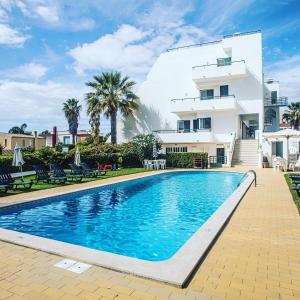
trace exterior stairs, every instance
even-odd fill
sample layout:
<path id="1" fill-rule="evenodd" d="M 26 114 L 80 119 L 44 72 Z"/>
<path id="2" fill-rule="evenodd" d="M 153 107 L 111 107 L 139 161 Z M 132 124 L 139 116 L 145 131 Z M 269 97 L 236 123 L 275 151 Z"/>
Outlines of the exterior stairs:
<path id="1" fill-rule="evenodd" d="M 237 165 L 252 166 L 257 166 L 258 164 L 258 140 L 256 139 L 251 139 L 247 140 L 237 139 L 235 143 L 232 161 L 233 166 Z"/>

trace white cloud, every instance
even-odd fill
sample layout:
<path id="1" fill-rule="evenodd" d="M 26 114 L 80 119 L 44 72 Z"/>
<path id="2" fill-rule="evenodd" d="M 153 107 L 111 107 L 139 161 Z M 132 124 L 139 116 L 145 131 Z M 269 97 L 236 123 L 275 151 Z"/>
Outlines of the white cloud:
<path id="1" fill-rule="evenodd" d="M 87 43 L 70 50 L 69 53 L 75 60 L 74 66 L 78 73 L 81 73 L 86 70 L 97 69 L 101 68 L 108 69 L 114 68 L 121 69 L 127 69 L 128 72 L 135 72 L 145 60 L 146 59 L 151 59 L 152 51 L 147 49 L 146 45 L 138 45 L 134 43 L 139 41 L 148 35 L 148 33 L 140 30 L 133 26 L 127 25 L 122 25 L 114 34 L 107 34 L 92 43 Z"/>
<path id="2" fill-rule="evenodd" d="M 45 21 L 49 23 L 57 23 L 59 22 L 59 18 L 57 8 L 53 6 L 54 7 L 48 6 L 38 6 L 37 8 L 36 6 L 35 12 Z"/>
<path id="3" fill-rule="evenodd" d="M 32 62 L 27 64 L 21 65 L 17 67 L 5 70 L 0 72 L 0 76 L 7 79 L 17 79 L 30 81 L 31 80 L 35 80 L 35 81 L 46 75 L 48 68 L 45 66 L 41 64 Z"/>
<path id="4" fill-rule="evenodd" d="M 13 46 L 16 47 L 22 47 L 24 43 L 29 37 L 30 36 L 23 35 L 19 32 L 16 30 L 12 28 L 7 24 L 1 24 L 0 22 L 0 44 Z"/>
<path id="5" fill-rule="evenodd" d="M 300 101 L 300 76 L 299 78 L 300 70 L 300 55 L 294 55 L 296 56 L 288 57 L 276 63 L 271 65 L 266 68 L 266 77 L 271 77 L 275 79 L 280 81 L 280 92 L 282 96 L 288 96 L 291 100 L 295 100 Z"/>
<path id="6" fill-rule="evenodd" d="M 170 47 L 176 47 L 185 44 L 197 43 L 209 38 L 203 29 L 195 27 L 191 25 L 185 25 L 184 17 L 191 9 L 188 5 L 170 6 L 155 4 L 150 11 L 140 17 L 136 26 L 124 24 L 118 28 L 115 32 L 101 36 L 100 38 L 90 43 L 85 43 L 70 50 L 69 54 L 74 60 L 73 66 L 78 73 L 81 74 L 89 70 L 104 70 L 115 69 L 123 71 L 137 79 L 143 78 L 149 70 L 160 53 Z"/>
<path id="7" fill-rule="evenodd" d="M 215 34 L 221 31 L 223 32 L 225 28 L 231 27 L 231 29 L 235 27 L 234 20 L 234 16 L 238 13 L 245 12 L 256 0 L 224 0 L 220 1 L 210 0 L 204 0 L 202 3 L 200 18 L 200 23 L 204 26 L 211 32 Z"/>
<path id="8" fill-rule="evenodd" d="M 29 83 L 5 80 L 6 81 L 0 81 L 0 103 L 5 103 L 5 105 L 1 105 L 0 116 L 0 127 L 3 130 L 7 130 L 11 127 L 24 122 L 28 124 L 29 128 L 33 130 L 41 130 L 50 129 L 56 124 L 61 130 L 68 128 L 62 112 L 62 103 L 71 97 L 82 99 L 86 89 L 84 86 L 65 85 L 54 82 L 48 82 L 45 84 Z M 87 119 L 85 115 L 85 109 L 83 109 L 80 121 L 80 128 L 89 128 Z"/>

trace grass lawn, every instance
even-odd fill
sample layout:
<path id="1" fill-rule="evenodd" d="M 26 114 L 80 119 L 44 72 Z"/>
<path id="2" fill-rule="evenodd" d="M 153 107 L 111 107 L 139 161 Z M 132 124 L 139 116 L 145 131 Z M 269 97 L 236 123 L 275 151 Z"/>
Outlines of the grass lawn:
<path id="1" fill-rule="evenodd" d="M 25 189 L 21 188 L 16 190 L 10 190 L 5 194 L 2 192 L 0 192 L 0 197 L 5 197 L 10 195 L 14 195 L 24 193 L 41 190 L 48 189 L 61 186 L 65 186 L 70 185 L 79 184 L 92 181 L 99 180 L 99 181 L 104 179 L 109 178 L 126 175 L 137 173 L 145 172 L 147 171 L 142 168 L 126 168 L 128 169 L 123 169 L 115 171 L 109 171 L 104 175 L 100 177 L 96 178 L 85 178 L 80 182 L 74 183 L 76 182 L 67 182 L 64 184 L 50 184 L 42 182 L 36 183 L 34 183 L 31 189 Z M 35 182 L 35 177 L 33 174 L 32 176 L 28 176 L 24 177 L 25 181 L 29 180 L 33 180 Z"/>
<path id="2" fill-rule="evenodd" d="M 294 201 L 298 209 L 298 210 L 300 214 L 300 197 L 297 192 L 298 191 L 292 190 L 291 191 L 292 181 L 288 176 L 288 174 L 286 174 L 284 175 L 287 183 L 290 189 L 290 191 L 292 195 Z"/>

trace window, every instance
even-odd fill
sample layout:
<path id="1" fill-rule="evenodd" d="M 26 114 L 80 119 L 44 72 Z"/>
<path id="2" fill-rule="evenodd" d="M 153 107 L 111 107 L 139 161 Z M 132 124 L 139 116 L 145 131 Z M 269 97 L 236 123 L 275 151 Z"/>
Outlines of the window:
<path id="1" fill-rule="evenodd" d="M 271 100 L 272 104 L 276 104 L 277 102 L 277 91 L 271 91 Z"/>
<path id="2" fill-rule="evenodd" d="M 196 131 L 203 129 L 211 129 L 211 118 L 199 118 L 194 120 L 193 121 L 193 130 Z"/>
<path id="3" fill-rule="evenodd" d="M 231 62 L 231 57 L 226 57 L 228 58 L 218 58 L 217 61 L 217 65 L 218 67 L 222 66 L 231 65 L 232 61 Z"/>
<path id="4" fill-rule="evenodd" d="M 214 97 L 214 91 L 213 89 L 209 89 L 207 90 L 201 90 L 200 93 L 200 99 L 202 100 L 213 99 Z"/>
<path id="5" fill-rule="evenodd" d="M 221 86 L 220 87 L 220 97 L 228 96 L 229 94 L 229 92 L 228 85 L 223 85 Z"/>
<path id="6" fill-rule="evenodd" d="M 22 146 L 24 149 L 25 145 L 25 140 L 23 138 L 22 142 Z"/>
<path id="7" fill-rule="evenodd" d="M 182 146 L 184 147 L 166 147 L 166 153 L 183 153 L 188 152 L 187 150 L 187 146 Z"/>
<path id="8" fill-rule="evenodd" d="M 7 147 L 7 139 L 5 139 L 4 143 L 4 147 Z"/>
<path id="9" fill-rule="evenodd" d="M 63 144 L 67 145 L 71 144 L 71 140 L 70 136 L 64 136 L 63 139 Z"/>
<path id="10" fill-rule="evenodd" d="M 179 120 L 178 123 L 178 131 L 183 132 L 189 132 L 190 130 L 190 120 Z"/>
<path id="11" fill-rule="evenodd" d="M 199 123 L 198 119 L 194 119 L 193 122 L 193 130 L 196 131 L 199 129 Z"/>
<path id="12" fill-rule="evenodd" d="M 200 118 L 198 119 L 199 121 L 199 129 L 211 129 L 211 118 Z"/>

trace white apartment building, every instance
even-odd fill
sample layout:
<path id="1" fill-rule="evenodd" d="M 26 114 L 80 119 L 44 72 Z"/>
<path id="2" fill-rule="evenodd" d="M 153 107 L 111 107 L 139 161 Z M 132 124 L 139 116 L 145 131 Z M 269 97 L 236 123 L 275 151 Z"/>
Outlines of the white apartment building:
<path id="1" fill-rule="evenodd" d="M 279 84 L 271 79 L 264 80 L 262 50 L 262 36 L 261 31 L 248 33 L 239 33 L 224 37 L 220 40 L 212 42 L 170 49 L 160 55 L 147 76 L 138 93 L 142 102 L 158 110 L 167 125 L 154 131 L 162 143 L 164 152 L 208 152 L 211 160 L 224 165 L 240 164 L 249 165 L 261 165 L 263 155 L 271 157 L 269 146 L 265 147 L 262 132 L 279 131 L 280 118 L 279 107 L 287 105 L 287 98 L 279 96 Z"/>

